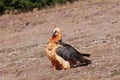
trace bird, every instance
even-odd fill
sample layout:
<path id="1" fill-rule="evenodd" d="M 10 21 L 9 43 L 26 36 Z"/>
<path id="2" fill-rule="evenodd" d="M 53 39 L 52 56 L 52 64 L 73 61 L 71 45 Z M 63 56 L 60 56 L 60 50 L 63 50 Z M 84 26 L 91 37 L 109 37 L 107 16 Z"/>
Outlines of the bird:
<path id="1" fill-rule="evenodd" d="M 55 27 L 52 32 L 52 36 L 49 41 L 46 48 L 46 52 L 48 57 L 51 62 L 53 69 L 53 70 L 57 71 L 55 70 L 64 70 L 77 66 L 81 65 L 79 66 L 91 64 L 91 60 L 89 60 L 83 57 L 88 57 L 91 55 L 89 54 L 81 53 L 75 49 L 75 48 L 68 44 L 63 42 L 62 39 L 62 32 L 60 28 Z"/>

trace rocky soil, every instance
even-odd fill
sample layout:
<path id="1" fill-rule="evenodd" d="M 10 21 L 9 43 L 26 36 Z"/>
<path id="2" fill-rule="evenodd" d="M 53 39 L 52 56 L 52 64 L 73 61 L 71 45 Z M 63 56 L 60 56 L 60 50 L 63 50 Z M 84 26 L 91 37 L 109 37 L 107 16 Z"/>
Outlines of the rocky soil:
<path id="1" fill-rule="evenodd" d="M 58 6 L 51 8 L 40 10 L 39 11 L 35 10 L 32 12 L 16 14 L 8 14 L 1 16 L 0 17 L 0 80 L 120 80 L 120 0 L 79 0 L 81 1 L 77 1 L 72 4 L 67 3 L 66 5 Z M 53 71 L 52 67 L 50 62 L 46 56 L 45 52 L 45 48 L 47 43 L 48 42 L 52 32 L 54 24 L 62 29 L 63 33 L 63 41 L 71 45 L 77 49 L 79 51 L 83 53 L 88 53 L 92 55 L 90 56 L 92 57 L 88 58 L 92 60 L 92 64 L 91 64 L 87 66 L 72 68 L 67 70 L 61 71 Z"/>

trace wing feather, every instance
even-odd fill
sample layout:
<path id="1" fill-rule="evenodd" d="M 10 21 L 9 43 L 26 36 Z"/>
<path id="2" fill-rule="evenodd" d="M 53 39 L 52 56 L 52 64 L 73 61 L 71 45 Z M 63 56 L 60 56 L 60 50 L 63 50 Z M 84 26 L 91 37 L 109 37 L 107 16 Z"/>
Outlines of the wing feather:
<path id="1" fill-rule="evenodd" d="M 56 53 L 63 58 L 68 61 L 70 60 L 76 63 L 77 63 L 78 60 L 80 62 L 83 63 L 85 62 L 85 63 L 91 60 L 88 60 L 83 57 L 84 55 L 79 53 L 78 51 L 68 44 L 62 42 L 58 44 L 61 45 L 56 49 Z"/>

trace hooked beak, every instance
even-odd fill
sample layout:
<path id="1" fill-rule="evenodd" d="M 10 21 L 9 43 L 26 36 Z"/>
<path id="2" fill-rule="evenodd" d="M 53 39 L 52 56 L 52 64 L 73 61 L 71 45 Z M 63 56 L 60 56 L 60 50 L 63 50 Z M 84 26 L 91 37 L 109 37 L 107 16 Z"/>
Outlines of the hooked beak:
<path id="1" fill-rule="evenodd" d="M 55 31 L 54 33 L 53 31 L 52 38 L 56 36 L 56 32 L 58 31 Z"/>

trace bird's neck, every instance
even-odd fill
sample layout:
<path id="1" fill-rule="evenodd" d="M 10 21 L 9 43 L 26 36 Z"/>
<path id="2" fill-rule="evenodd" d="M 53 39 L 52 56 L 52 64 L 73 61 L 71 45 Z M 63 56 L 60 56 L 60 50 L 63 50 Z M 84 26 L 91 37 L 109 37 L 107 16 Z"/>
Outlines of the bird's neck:
<path id="1" fill-rule="evenodd" d="M 50 42 L 53 43 L 58 43 L 62 41 L 62 36 L 60 35 L 58 35 L 50 39 Z"/>

